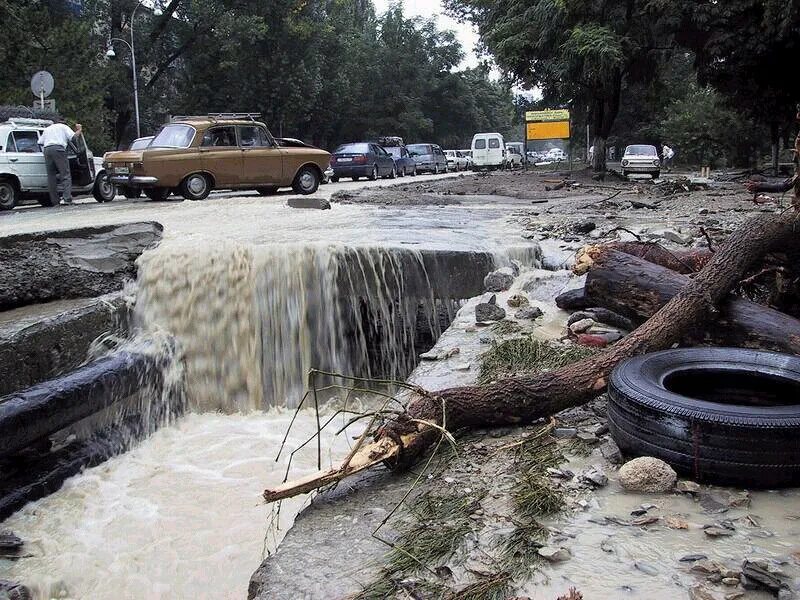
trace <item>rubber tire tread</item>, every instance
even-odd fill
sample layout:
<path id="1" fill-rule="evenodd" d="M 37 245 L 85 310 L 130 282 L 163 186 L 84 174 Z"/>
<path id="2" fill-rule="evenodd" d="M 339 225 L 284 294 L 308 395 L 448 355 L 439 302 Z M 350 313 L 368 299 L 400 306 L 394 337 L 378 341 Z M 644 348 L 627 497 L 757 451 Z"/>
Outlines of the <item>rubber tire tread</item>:
<path id="1" fill-rule="evenodd" d="M 611 435 L 623 452 L 630 455 L 660 457 L 680 472 L 702 482 L 758 488 L 786 487 L 800 484 L 800 398 L 789 400 L 796 403 L 764 409 L 759 407 L 721 404 L 686 397 L 667 390 L 662 383 L 670 373 L 688 369 L 718 370 L 722 369 L 764 371 L 800 383 L 800 358 L 776 353 L 737 348 L 690 348 L 669 350 L 636 357 L 623 362 L 612 372 L 608 387 L 608 416 Z"/>

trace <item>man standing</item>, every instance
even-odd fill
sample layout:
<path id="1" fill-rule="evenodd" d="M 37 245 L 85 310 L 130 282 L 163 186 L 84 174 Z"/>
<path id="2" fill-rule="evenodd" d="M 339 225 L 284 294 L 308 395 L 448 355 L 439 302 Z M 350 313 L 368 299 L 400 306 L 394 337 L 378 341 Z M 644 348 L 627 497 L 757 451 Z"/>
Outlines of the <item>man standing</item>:
<path id="1" fill-rule="evenodd" d="M 67 153 L 67 147 L 75 137 L 82 135 L 82 125 L 77 123 L 75 132 L 61 120 L 45 128 L 40 139 L 40 143 L 43 147 L 46 169 L 48 177 L 48 186 L 51 205 L 59 204 L 58 185 L 60 180 L 63 191 L 63 198 L 59 203 L 63 205 L 71 205 L 73 201 L 71 191 L 72 182 Z"/>
<path id="2" fill-rule="evenodd" d="M 664 144 L 662 148 L 663 164 L 664 168 L 669 172 L 671 170 L 673 159 L 675 154 L 674 150 L 670 147 L 668 145 Z"/>

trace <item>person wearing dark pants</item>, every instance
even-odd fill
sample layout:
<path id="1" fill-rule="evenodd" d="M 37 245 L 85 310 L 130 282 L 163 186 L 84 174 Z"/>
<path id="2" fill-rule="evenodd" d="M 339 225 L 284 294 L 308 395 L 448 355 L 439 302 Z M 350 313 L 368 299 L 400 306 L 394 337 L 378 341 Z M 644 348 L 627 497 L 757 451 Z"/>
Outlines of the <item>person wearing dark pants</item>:
<path id="1" fill-rule="evenodd" d="M 48 187 L 51 205 L 59 203 L 58 189 L 60 182 L 63 197 L 59 204 L 70 206 L 73 202 L 71 191 L 72 182 L 67 153 L 67 147 L 75 137 L 82 135 L 82 127 L 77 123 L 75 132 L 68 126 L 62 122 L 57 122 L 44 129 L 39 142 L 43 147 L 46 169 L 48 177 Z"/>

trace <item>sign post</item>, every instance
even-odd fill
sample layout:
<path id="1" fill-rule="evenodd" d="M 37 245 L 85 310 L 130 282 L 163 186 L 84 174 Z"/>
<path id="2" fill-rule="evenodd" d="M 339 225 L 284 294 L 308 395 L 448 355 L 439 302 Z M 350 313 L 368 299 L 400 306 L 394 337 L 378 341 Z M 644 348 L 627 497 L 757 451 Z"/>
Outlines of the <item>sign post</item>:
<path id="1" fill-rule="evenodd" d="M 548 109 L 541 111 L 528 111 L 525 113 L 526 127 L 526 153 L 527 151 L 527 142 L 540 140 L 571 139 L 570 111 L 566 109 Z M 570 144 L 570 168 L 571 170 L 572 153 Z"/>
<path id="2" fill-rule="evenodd" d="M 52 75 L 47 71 L 40 71 L 35 73 L 31 80 L 31 90 L 34 96 L 39 98 L 39 106 L 43 111 L 45 108 L 45 98 L 49 97 L 54 88 L 54 80 Z"/>

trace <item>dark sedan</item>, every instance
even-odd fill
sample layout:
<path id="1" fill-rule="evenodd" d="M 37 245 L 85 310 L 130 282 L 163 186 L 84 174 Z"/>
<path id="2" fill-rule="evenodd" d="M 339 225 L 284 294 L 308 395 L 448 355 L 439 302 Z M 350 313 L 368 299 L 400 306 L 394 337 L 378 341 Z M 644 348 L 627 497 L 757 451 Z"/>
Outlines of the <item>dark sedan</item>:
<path id="1" fill-rule="evenodd" d="M 365 177 L 371 180 L 375 180 L 379 177 L 387 177 L 392 178 L 396 177 L 397 171 L 393 157 L 380 146 L 373 143 L 351 143 L 339 146 L 332 155 L 330 163 L 334 173 L 330 180 L 336 182 L 342 177 L 349 177 L 356 181 L 361 177 Z"/>
<path id="2" fill-rule="evenodd" d="M 410 154 L 405 146 L 384 146 L 384 149 L 392 155 L 394 159 L 396 167 L 396 171 L 399 176 L 411 175 L 413 176 L 417 174 L 417 170 L 416 161 L 410 155 Z"/>

